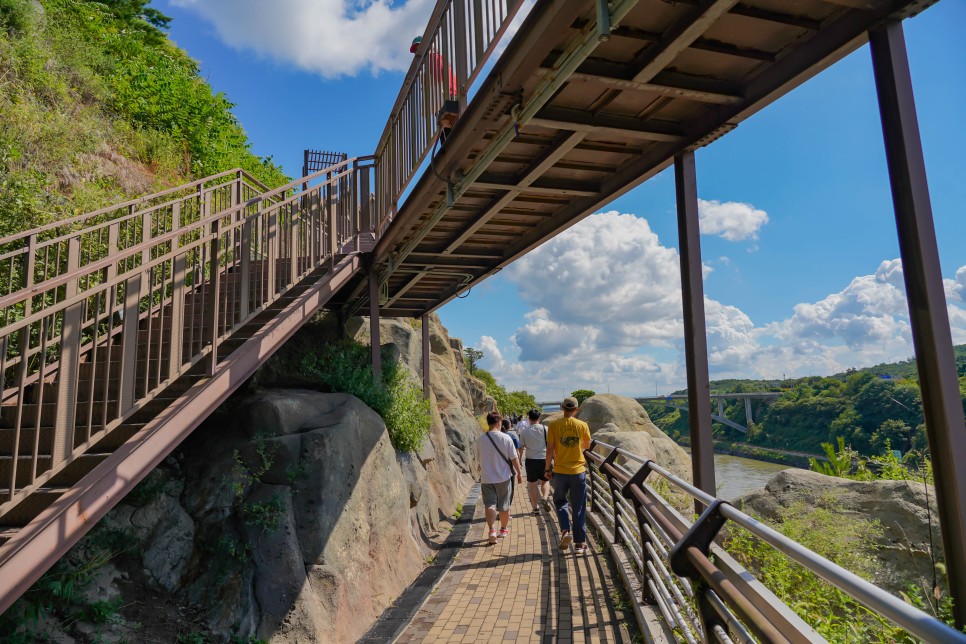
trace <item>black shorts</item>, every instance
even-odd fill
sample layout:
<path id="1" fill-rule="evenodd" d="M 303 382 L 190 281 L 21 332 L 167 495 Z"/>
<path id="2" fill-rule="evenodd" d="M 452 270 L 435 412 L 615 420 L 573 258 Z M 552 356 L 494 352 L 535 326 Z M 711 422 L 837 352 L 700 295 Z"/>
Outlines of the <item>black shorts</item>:
<path id="1" fill-rule="evenodd" d="M 527 482 L 530 483 L 548 480 L 545 476 L 546 464 L 545 459 L 524 459 Z"/>

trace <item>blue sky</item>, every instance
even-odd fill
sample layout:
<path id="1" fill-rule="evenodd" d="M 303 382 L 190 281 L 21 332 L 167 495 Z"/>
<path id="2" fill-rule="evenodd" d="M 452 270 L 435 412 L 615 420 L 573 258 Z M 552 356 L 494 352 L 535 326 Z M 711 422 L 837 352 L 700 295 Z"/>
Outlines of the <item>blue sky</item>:
<path id="1" fill-rule="evenodd" d="M 720 203 L 725 228 L 764 210 L 768 220 L 738 234 L 702 235 L 711 334 L 713 376 L 771 377 L 823 372 L 912 355 L 899 271 L 891 262 L 898 253 L 869 53 L 865 47 L 741 124 L 734 132 L 697 153 L 699 197 Z M 207 81 L 237 104 L 235 110 L 259 155 L 272 155 L 292 177 L 299 175 L 303 148 L 316 147 L 366 155 L 373 151 L 402 80 L 409 38 L 419 32 L 431 5 L 428 0 L 382 5 L 329 22 L 319 16 L 336 15 L 344 0 L 291 0 L 264 4 L 249 0 L 159 0 L 153 4 L 173 17 L 170 36 L 200 62 Z M 627 243 L 601 259 L 591 250 L 573 260 L 610 276 L 609 288 L 634 288 L 635 275 L 651 274 L 659 288 L 638 290 L 627 305 L 608 310 L 610 300 L 599 302 L 600 319 L 587 319 L 564 301 L 574 287 L 551 269 L 553 256 L 572 252 L 566 238 L 546 246 L 439 311 L 450 332 L 489 354 L 484 364 L 509 384 L 548 398 L 581 386 L 624 393 L 663 391 L 683 386 L 677 285 L 661 278 L 676 259 L 673 175 L 667 171 L 603 209 L 616 212 L 579 224 L 604 249 L 620 234 L 638 250 L 624 259 L 627 272 L 613 267 Z M 966 41 L 959 32 L 966 21 L 966 2 L 946 0 L 904 23 L 955 339 L 966 342 L 966 311 L 961 307 L 966 265 L 966 172 L 961 155 L 966 146 L 966 72 Z"/>

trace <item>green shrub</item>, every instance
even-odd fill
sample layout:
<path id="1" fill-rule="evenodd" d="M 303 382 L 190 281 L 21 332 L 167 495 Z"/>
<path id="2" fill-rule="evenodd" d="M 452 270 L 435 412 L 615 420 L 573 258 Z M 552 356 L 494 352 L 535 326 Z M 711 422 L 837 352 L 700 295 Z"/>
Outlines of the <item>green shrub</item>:
<path id="1" fill-rule="evenodd" d="M 326 346 L 317 354 L 307 355 L 300 366 L 303 372 L 313 376 L 332 390 L 354 395 L 379 414 L 384 419 L 392 445 L 399 451 L 418 451 L 428 435 L 431 422 L 430 402 L 423 398 L 422 391 L 405 367 L 395 362 L 384 363 L 383 382 L 376 382 L 372 373 L 369 348 L 356 342 L 344 341 Z"/>
<path id="2" fill-rule="evenodd" d="M 728 531 L 724 548 L 753 573 L 764 585 L 830 642 L 892 642 L 898 633 L 892 626 L 845 594 L 743 529 L 735 528 Z M 876 547 L 876 540 L 882 533 L 882 527 L 877 521 L 845 517 L 830 498 L 823 507 L 809 508 L 799 502 L 783 510 L 779 522 L 774 527 L 787 536 L 829 560 L 869 580 L 875 568 L 875 558 L 868 554 Z"/>
<path id="3" fill-rule="evenodd" d="M 12 33 L 23 33 L 29 29 L 33 20 L 32 10 L 28 0 L 0 0 L 0 28 L 4 29 Z"/>

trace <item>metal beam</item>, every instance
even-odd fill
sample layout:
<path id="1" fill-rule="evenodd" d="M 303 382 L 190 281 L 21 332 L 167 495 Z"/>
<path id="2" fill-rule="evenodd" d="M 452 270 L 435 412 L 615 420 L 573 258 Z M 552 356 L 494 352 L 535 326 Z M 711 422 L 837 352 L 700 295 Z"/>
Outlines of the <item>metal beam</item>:
<path id="1" fill-rule="evenodd" d="M 380 326 L 379 280 L 377 272 L 371 266 L 368 277 L 369 289 L 371 362 L 374 381 L 379 384 L 382 380 Z"/>
<path id="2" fill-rule="evenodd" d="M 705 0 L 700 2 L 695 10 L 690 12 L 666 30 L 662 35 L 661 41 L 649 47 L 634 62 L 634 66 L 638 68 L 633 80 L 640 82 L 648 82 L 672 63 L 677 56 L 705 33 L 716 20 L 726 13 L 736 4 L 738 0 Z"/>
<path id="3" fill-rule="evenodd" d="M 425 399 L 429 400 L 431 392 L 430 386 L 431 382 L 430 340 L 430 327 L 429 329 L 430 320 L 428 314 L 423 314 L 420 319 L 421 320 L 422 354 L 423 386 L 423 394 Z"/>
<path id="4" fill-rule="evenodd" d="M 426 272 L 419 272 L 414 275 L 390 298 L 386 304 L 386 308 L 390 308 L 401 298 L 427 274 Z"/>
<path id="5" fill-rule="evenodd" d="M 560 135 L 553 140 L 545 152 L 532 163 L 522 174 L 516 185 L 522 187 L 529 187 L 558 161 L 583 140 L 586 134 L 582 132 L 574 132 Z M 520 190 L 512 189 L 503 195 L 494 199 L 474 221 L 444 249 L 443 254 L 450 254 L 467 240 L 491 219 L 514 200 L 520 194 Z"/>
<path id="6" fill-rule="evenodd" d="M 715 92 L 682 85 L 660 84 L 653 82 L 643 83 L 614 76 L 607 75 L 577 72 L 571 76 L 571 80 L 576 82 L 595 83 L 615 89 L 647 92 L 674 98 L 681 98 L 700 102 L 716 104 L 733 104 L 741 102 L 742 97 L 738 95 Z"/>
<path id="7" fill-rule="evenodd" d="M 607 133 L 631 138 L 665 142 L 676 142 L 682 139 L 682 134 L 673 128 L 660 123 L 641 120 L 633 116 L 604 113 L 595 114 L 588 111 L 569 108 L 549 107 L 543 109 L 531 120 L 530 124 L 543 127 L 589 133 Z"/>
<path id="8" fill-rule="evenodd" d="M 545 74 L 531 91 L 526 102 L 518 105 L 514 120 L 508 123 L 488 141 L 488 145 L 465 170 L 458 182 L 452 184 L 449 191 L 453 202 L 469 189 L 517 136 L 518 130 L 535 116 L 565 84 L 568 76 L 593 53 L 599 44 L 595 30 L 587 29 L 571 42 L 555 64 L 553 71 Z M 403 261 L 450 209 L 450 200 L 443 200 L 419 226 L 396 253 L 397 262 Z M 611 8 L 610 22 L 612 26 L 617 26 L 636 4 L 638 0 L 617 0 Z M 387 280 L 392 272 L 392 266 L 388 266 L 380 279 Z"/>
<path id="9" fill-rule="evenodd" d="M 695 486 L 714 496 L 716 492 L 710 398 L 710 390 L 699 223 L 694 152 L 688 151 L 674 157 L 681 274 L 685 349 L 692 465 Z M 696 510 L 701 509 L 696 502 Z"/>
<path id="10" fill-rule="evenodd" d="M 923 415 L 935 477 L 937 498 L 950 592 L 954 601 L 954 615 L 957 628 L 962 629 L 966 620 L 966 465 L 962 461 L 966 448 L 966 428 L 951 337 L 948 314 L 909 68 L 901 22 L 888 21 L 870 31 L 870 45 L 888 166 L 913 338 L 923 403 Z"/>
<path id="11" fill-rule="evenodd" d="M 740 2 L 730 9 L 729 13 L 746 17 L 754 18 L 759 20 L 803 28 L 811 30 L 817 30 L 821 28 L 821 21 L 806 17 L 763 9 Z M 697 6 L 701 0 L 674 0 L 678 3 Z"/>
<path id="12" fill-rule="evenodd" d="M 599 186 L 585 182 L 577 182 L 562 180 L 542 180 L 539 185 L 535 183 L 525 187 L 516 185 L 516 180 L 513 176 L 501 175 L 484 175 L 472 185 L 474 189 L 484 189 L 508 191 L 512 190 L 524 194 L 555 196 L 592 196 L 598 194 Z"/>

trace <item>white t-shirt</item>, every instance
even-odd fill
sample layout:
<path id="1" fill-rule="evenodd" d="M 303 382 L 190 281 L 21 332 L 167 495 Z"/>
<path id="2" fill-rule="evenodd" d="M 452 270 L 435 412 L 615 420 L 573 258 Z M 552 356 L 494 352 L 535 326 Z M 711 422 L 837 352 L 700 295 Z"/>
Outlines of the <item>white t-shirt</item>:
<path id="1" fill-rule="evenodd" d="M 481 467 L 481 483 L 491 484 L 504 482 L 513 477 L 513 471 L 507 460 L 511 461 L 518 456 L 512 439 L 507 435 L 499 431 L 492 431 L 481 435 L 476 442 L 476 454 Z M 492 437 L 492 443 L 488 436 Z"/>
<path id="2" fill-rule="evenodd" d="M 526 459 L 538 459 L 543 460 L 546 456 L 546 436 L 547 428 L 539 423 L 530 425 L 521 432 L 521 446 L 526 449 L 525 456 Z"/>
<path id="3" fill-rule="evenodd" d="M 526 418 L 518 422 L 515 426 L 516 431 L 520 436 L 524 430 L 529 426 L 529 422 Z"/>

